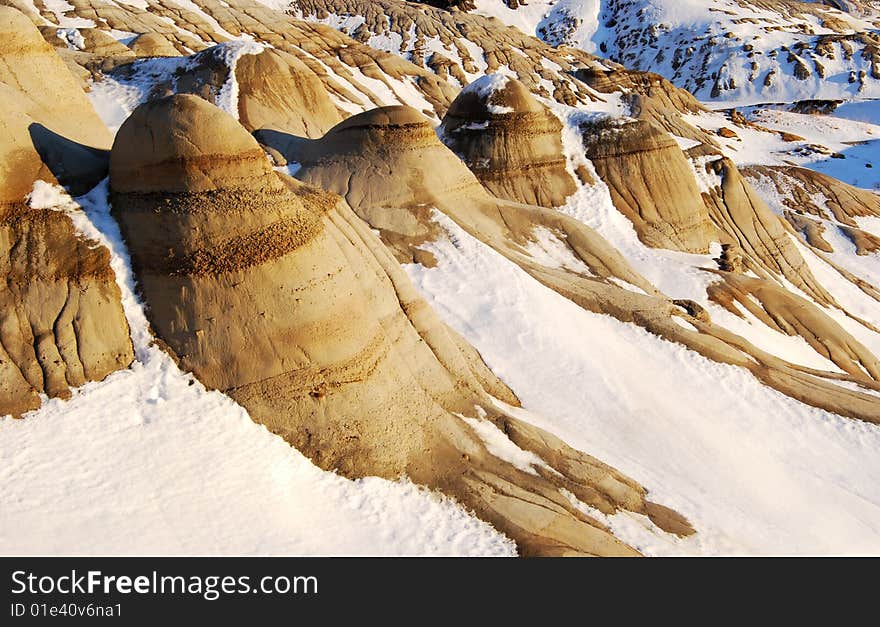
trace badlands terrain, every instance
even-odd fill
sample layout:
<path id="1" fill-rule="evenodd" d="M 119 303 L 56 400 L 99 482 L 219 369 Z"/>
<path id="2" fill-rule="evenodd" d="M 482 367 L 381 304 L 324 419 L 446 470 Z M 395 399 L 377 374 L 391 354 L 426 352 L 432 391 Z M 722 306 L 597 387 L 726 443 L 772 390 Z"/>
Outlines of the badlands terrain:
<path id="1" fill-rule="evenodd" d="M 880 4 L 865 0 L 434 0 L 0 0 L 0 417 L 0 552 L 5 554 L 662 556 L 663 555 L 880 554 L 880 100 Z"/>

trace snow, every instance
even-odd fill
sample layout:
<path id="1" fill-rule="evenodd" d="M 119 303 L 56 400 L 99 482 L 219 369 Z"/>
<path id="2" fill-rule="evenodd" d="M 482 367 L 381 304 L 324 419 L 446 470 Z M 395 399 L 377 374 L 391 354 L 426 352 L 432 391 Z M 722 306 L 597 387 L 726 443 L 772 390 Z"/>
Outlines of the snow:
<path id="1" fill-rule="evenodd" d="M 536 36 L 553 45 L 564 45 L 573 44 L 590 53 L 597 53 L 598 44 L 595 39 L 600 29 L 600 21 L 599 16 L 602 4 L 601 0 L 531 0 L 512 9 L 502 0 L 475 0 L 475 13 L 489 17 L 493 17 L 530 35 Z"/>
<path id="2" fill-rule="evenodd" d="M 258 55 L 266 49 L 266 45 L 249 40 L 240 40 L 219 44 L 217 47 L 225 64 L 229 69 L 229 76 L 217 96 L 215 104 L 238 120 L 239 118 L 238 101 L 239 89 L 236 74 L 237 63 L 241 56 L 250 55 Z"/>
<path id="3" fill-rule="evenodd" d="M 873 190 L 880 189 L 880 125 L 869 122 L 853 120 L 841 116 L 811 115 L 790 112 L 779 108 L 745 108 L 743 112 L 750 121 L 771 131 L 767 132 L 756 128 L 735 126 L 726 115 L 716 112 L 683 115 L 685 121 L 714 135 L 722 127 L 733 128 L 739 139 L 716 138 L 724 154 L 740 166 L 757 164 L 772 165 L 798 165 L 826 174 L 854 186 Z M 779 133 L 788 133 L 794 136 L 787 142 Z M 856 115 L 844 109 L 844 115 Z"/>
<path id="4" fill-rule="evenodd" d="M 208 391 L 190 375 L 181 371 L 152 341 L 143 308 L 136 295 L 129 260 L 117 226 L 108 211 L 106 181 L 75 202 L 54 186 L 37 185 L 31 198 L 32 207 L 56 206 L 69 213 L 80 231 L 109 247 L 138 358 L 132 367 L 74 391 L 71 401 L 45 400 L 44 407 L 20 420 L 0 419 L 0 554 L 108 555 L 513 555 L 513 543 L 451 501 L 404 480 L 389 481 L 373 477 L 352 481 L 320 469 L 278 437 L 251 421 L 245 410 L 221 393 Z"/>
<path id="5" fill-rule="evenodd" d="M 58 38 L 66 42 L 69 50 L 85 50 L 85 41 L 78 29 L 74 28 L 63 28 L 56 31 Z"/>
<path id="6" fill-rule="evenodd" d="M 559 210 L 593 228 L 623 254 L 632 267 L 665 294 L 674 299 L 687 299 L 697 302 L 705 308 L 713 321 L 747 339 L 756 346 L 796 364 L 819 369 L 840 372 L 839 367 L 817 352 L 801 336 L 790 336 L 769 327 L 743 309 L 741 318 L 708 298 L 706 289 L 717 278 L 705 269 L 717 269 L 717 259 L 721 252 L 720 243 L 713 242 L 708 254 L 695 254 L 649 247 L 641 242 L 631 222 L 614 207 L 608 188 L 601 180 L 590 161 L 585 158 L 578 129 L 578 122 L 590 114 L 557 105 L 554 110 L 563 122 L 563 142 L 569 162 L 569 169 L 574 177 L 574 166 L 582 165 L 589 171 L 596 185 L 580 187 Z M 695 167 L 695 178 L 703 191 L 720 184 L 717 175 L 705 173 L 701 159 Z M 622 281 L 613 280 L 623 288 L 639 291 L 635 286 L 624 286 Z M 836 273 L 833 278 L 835 284 L 844 284 Z M 855 330 L 857 338 L 865 329 L 858 324 L 860 328 Z M 805 297 L 799 290 L 789 284 L 788 288 Z M 843 325 L 852 332 L 850 319 Z M 863 311 L 865 304 L 860 300 L 859 311 Z M 827 312 L 834 317 L 840 312 Z M 865 338 L 872 342 L 876 338 Z"/>
<path id="7" fill-rule="evenodd" d="M 811 408 L 762 385 L 746 370 L 712 362 L 680 345 L 664 341 L 638 327 L 586 311 L 551 290 L 438 214 L 436 218 L 450 236 L 427 246 L 439 262 L 434 269 L 415 264 L 405 266 L 415 285 L 443 319 L 466 337 L 523 402 L 525 410 L 509 410 L 632 476 L 652 491 L 649 497 L 686 515 L 700 532 L 682 541 L 649 527 L 633 515 L 620 522 L 638 536 L 637 548 L 653 555 L 688 554 L 839 554 L 880 552 L 880 464 L 875 452 L 880 444 L 880 428 Z"/>
<path id="8" fill-rule="evenodd" d="M 834 117 L 844 119 L 867 123 L 874 125 L 880 125 L 880 100 L 853 100 L 855 101 L 845 102 L 838 106 L 833 114 Z"/>
<path id="9" fill-rule="evenodd" d="M 784 2 L 774 5 L 753 0 L 534 0 L 511 9 L 504 0 L 476 0 L 476 13 L 497 19 L 554 46 L 573 46 L 620 63 L 632 69 L 657 72 L 706 101 L 748 104 L 822 98 L 880 97 L 880 82 L 872 77 L 869 58 L 863 57 L 866 45 L 855 39 L 845 42 L 853 51 L 847 54 L 840 41 L 829 45 L 834 57 L 815 50 L 819 36 L 873 31 L 877 12 L 861 17 L 826 6 L 812 5 L 808 11 Z M 800 61 L 811 73 L 804 80 L 795 76 L 795 68 Z M 836 32 L 826 26 L 825 15 L 844 26 Z M 849 76 L 865 72 L 864 86 Z M 822 65 L 822 77 L 815 63 Z M 790 51 L 799 59 L 789 58 Z"/>
<path id="10" fill-rule="evenodd" d="M 266 49 L 266 45 L 245 38 L 222 43 L 191 57 L 150 58 L 136 61 L 131 64 L 130 72 L 123 76 L 104 75 L 100 81 L 90 81 L 89 99 L 101 119 L 114 134 L 135 108 L 146 101 L 155 85 L 165 83 L 176 86 L 177 76 L 199 63 L 202 54 L 215 54 L 229 69 L 229 76 L 217 95 L 215 104 L 238 120 L 238 84 L 235 74 L 236 64 L 241 56 L 259 54 Z"/>
<path id="11" fill-rule="evenodd" d="M 261 4 L 269 8 L 280 11 L 285 12 L 290 8 L 292 4 L 290 0 L 258 0 L 259 4 Z"/>
<path id="12" fill-rule="evenodd" d="M 301 169 L 302 165 L 298 162 L 288 162 L 285 166 L 278 166 L 273 169 L 281 173 L 291 177 L 295 177 L 296 173 Z"/>
<path id="13" fill-rule="evenodd" d="M 464 416 L 460 416 L 477 434 L 483 441 L 489 453 L 523 471 L 537 476 L 538 473 L 533 466 L 538 466 L 555 473 L 555 471 L 538 456 L 530 451 L 526 451 L 517 446 L 502 430 L 484 417 L 476 418 L 471 418 Z M 476 407 L 481 414 L 485 414 L 483 409 Z"/>
<path id="14" fill-rule="evenodd" d="M 489 100 L 494 93 L 504 90 L 510 79 L 507 75 L 500 73 L 494 73 L 483 76 L 472 82 L 462 90 L 461 94 L 473 94 L 486 104 L 486 108 L 490 113 L 498 115 L 512 113 L 514 108 L 492 104 Z"/>
<path id="15" fill-rule="evenodd" d="M 562 241 L 561 237 L 546 227 L 536 225 L 532 232 L 532 240 L 524 247 L 532 259 L 547 267 L 556 268 L 563 268 L 583 275 L 592 276 L 592 273 L 588 266 L 575 256 L 566 242 Z"/>

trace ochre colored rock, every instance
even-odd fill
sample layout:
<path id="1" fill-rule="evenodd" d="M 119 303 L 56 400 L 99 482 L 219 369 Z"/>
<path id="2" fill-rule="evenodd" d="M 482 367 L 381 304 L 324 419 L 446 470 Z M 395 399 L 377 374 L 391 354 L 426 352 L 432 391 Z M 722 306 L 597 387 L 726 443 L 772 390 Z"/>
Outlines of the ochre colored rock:
<path id="1" fill-rule="evenodd" d="M 66 65 L 42 36 L 36 26 L 23 14 L 12 8 L 0 6 L 0 125 L 5 130 L 0 136 L 0 204 L 21 201 L 38 178 L 52 182 L 59 181 L 82 193 L 106 176 L 106 151 L 112 142 L 109 133 Z"/>
<path id="2" fill-rule="evenodd" d="M 707 253 L 709 244 L 717 237 L 691 167 L 675 140 L 667 133 L 650 122 L 608 119 L 582 126 L 587 157 L 592 161 L 599 176 L 609 187 L 614 206 L 632 222 L 641 241 L 648 246 L 699 253 Z"/>
<path id="3" fill-rule="evenodd" d="M 390 252 L 338 195 L 314 189 L 265 169 L 260 177 L 252 155 L 259 147 L 242 126 L 200 98 L 182 95 L 149 102 L 137 109 L 119 131 L 110 162 L 113 208 L 122 226 L 155 331 L 177 357 L 182 368 L 193 371 L 209 388 L 220 389 L 247 408 L 252 418 L 281 435 L 321 466 L 353 476 L 407 477 L 449 493 L 516 540 L 524 554 L 636 554 L 595 521 L 579 513 L 559 491 L 561 485 L 605 512 L 622 508 L 648 512 L 644 489 L 614 470 L 556 440 L 552 435 L 498 412 L 488 395 L 517 403 L 511 392 L 487 369 L 475 351 L 447 329 L 416 292 Z M 492 420 L 519 445 L 547 459 L 560 474 L 525 472 L 492 455 L 462 415 Z M 343 122 L 337 134 L 354 133 L 366 123 L 423 123 L 404 110 Z M 151 129 L 161 150 L 131 151 L 124 148 L 142 138 L 144 129 Z M 665 524 L 691 529 L 679 515 Z M 176 138 L 191 135 L 194 149 Z M 136 173 L 147 183 L 139 186 L 129 173 Z"/>
<path id="4" fill-rule="evenodd" d="M 39 393 L 65 398 L 70 395 L 69 388 L 99 380 L 131 363 L 133 355 L 128 326 L 120 302 L 120 292 L 111 269 L 107 249 L 77 235 L 69 216 L 50 209 L 32 209 L 21 203 L 0 205 L 0 273 L 5 287 L 0 292 L 0 415 L 19 415 L 40 405 Z"/>
<path id="5" fill-rule="evenodd" d="M 236 76 L 239 86 L 238 110 L 240 123 L 250 130 L 270 128 L 305 137 L 319 137 L 344 118 L 331 100 L 322 82 L 312 70 L 294 56 L 285 52 L 273 49 L 267 49 L 260 54 L 242 56 L 236 64 Z"/>
<path id="6" fill-rule="evenodd" d="M 129 45 L 132 52 L 139 57 L 169 57 L 180 56 L 180 53 L 169 40 L 160 33 L 152 32 L 148 32 L 140 35 L 133 40 Z"/>
<path id="7" fill-rule="evenodd" d="M 487 75 L 462 91 L 447 111 L 440 129 L 440 137 L 451 150 L 461 157 L 487 189 L 496 196 L 528 204 L 551 207 L 561 206 L 577 187 L 568 170 L 561 140 L 562 124 L 547 107 L 537 101 L 518 80 L 499 75 Z"/>

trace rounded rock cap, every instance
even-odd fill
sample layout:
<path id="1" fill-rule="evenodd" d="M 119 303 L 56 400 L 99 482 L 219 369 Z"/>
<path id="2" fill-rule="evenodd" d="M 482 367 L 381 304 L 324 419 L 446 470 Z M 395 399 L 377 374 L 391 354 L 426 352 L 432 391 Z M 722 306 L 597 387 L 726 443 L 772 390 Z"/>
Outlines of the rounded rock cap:
<path id="1" fill-rule="evenodd" d="M 12 7 L 6 6 L 0 6 L 0 55 L 7 55 L 20 54 L 32 49 L 47 50 L 52 50 L 51 46 L 44 40 L 36 25 L 22 12 Z"/>
<path id="2" fill-rule="evenodd" d="M 137 108 L 121 126 L 114 142 L 110 159 L 110 184 L 113 191 L 121 193 L 180 192 L 201 192 L 221 189 L 264 188 L 271 179 L 272 170 L 264 153 L 254 138 L 233 117 L 199 97 L 191 95 L 173 95 L 145 103 Z"/>
<path id="3" fill-rule="evenodd" d="M 330 129 L 315 147 L 316 154 L 312 155 L 315 159 L 328 154 L 354 154 L 367 155 L 377 150 L 393 152 L 428 145 L 442 145 L 436 135 L 433 123 L 420 112 L 409 106 L 395 105 L 376 108 L 347 118 Z"/>
<path id="4" fill-rule="evenodd" d="M 499 74 L 490 74 L 480 78 L 463 89 L 452 103 L 446 115 L 447 118 L 457 118 L 471 120 L 484 120 L 492 116 L 512 114 L 535 113 L 549 114 L 547 108 L 539 102 L 518 79 Z"/>

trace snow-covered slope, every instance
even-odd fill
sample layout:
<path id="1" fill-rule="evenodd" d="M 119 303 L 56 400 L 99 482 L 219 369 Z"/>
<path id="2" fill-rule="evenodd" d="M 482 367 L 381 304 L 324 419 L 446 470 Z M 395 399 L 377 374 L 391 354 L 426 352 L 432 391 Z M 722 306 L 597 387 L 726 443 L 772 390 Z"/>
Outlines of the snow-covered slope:
<path id="1" fill-rule="evenodd" d="M 540 0 L 511 8 L 504 0 L 476 0 L 477 11 L 509 23 L 552 44 L 574 46 L 618 62 L 630 68 L 660 73 L 703 100 L 743 103 L 782 102 L 820 98 L 877 97 L 880 93 L 876 36 L 877 7 L 867 2 L 846 12 L 825 4 L 778 0 L 769 2 L 720 0 Z"/>
<path id="2" fill-rule="evenodd" d="M 594 450 L 659 492 L 699 526 L 701 532 L 685 541 L 651 530 L 646 520 L 621 513 L 610 522 L 617 535 L 649 554 L 778 554 L 877 553 L 880 549 L 880 467 L 875 452 L 880 444 L 880 426 L 854 423 L 819 410 L 811 410 L 764 387 L 738 369 L 714 364 L 679 346 L 605 316 L 588 313 L 542 285 L 447 221 L 442 221 L 452 240 L 430 248 L 439 261 L 437 267 L 408 266 L 409 274 L 432 305 L 482 352 L 490 366 L 514 387 L 529 412 L 528 420 Z M 590 339 L 572 343 L 571 338 Z"/>
<path id="3" fill-rule="evenodd" d="M 70 401 L 51 400 L 24 420 L 0 418 L 0 554 L 89 555 L 515 555 L 512 542 L 450 500 L 404 480 L 395 482 L 370 477 L 355 482 L 318 468 L 279 437 L 253 422 L 244 409 L 219 392 L 210 392 L 190 374 L 181 372 L 168 355 L 154 345 L 142 307 L 135 294 L 128 256 L 115 221 L 109 216 L 106 182 L 76 202 L 48 185 L 39 184 L 30 202 L 36 207 L 66 207 L 81 231 L 109 247 L 136 349 L 137 361 L 129 370 L 117 372 L 101 382 L 83 386 Z"/>
<path id="4" fill-rule="evenodd" d="M 517 79 L 564 123 L 562 164 L 578 188 L 562 205 L 503 215 L 523 231 L 500 236 L 487 218 L 483 240 L 426 203 L 394 215 L 385 207 L 357 214 L 382 233 L 403 222 L 420 255 L 405 255 L 407 272 L 428 303 L 475 348 L 524 404 L 502 410 L 545 429 L 618 468 L 692 522 L 698 533 L 685 539 L 664 532 L 640 513 L 603 514 L 563 492 L 572 505 L 611 529 L 618 538 L 649 555 L 880 553 L 880 427 L 819 409 L 777 391 L 736 359 L 763 351 L 792 371 L 811 373 L 873 403 L 880 385 L 863 364 L 852 378 L 802 329 L 769 322 L 752 294 L 741 316 L 708 295 L 731 237 L 720 231 L 696 254 L 646 246 L 585 153 L 582 122 L 658 125 L 700 205 L 721 193 L 723 156 L 738 166 L 808 167 L 869 190 L 880 184 L 874 163 L 878 116 L 872 103 L 845 104 L 834 116 L 816 117 L 779 107 L 743 108 L 743 115 L 706 111 L 685 93 L 586 54 L 606 55 L 633 67 L 659 71 L 706 99 L 733 102 L 874 95 L 871 7 L 867 2 L 846 14 L 817 3 L 644 0 L 476 1 L 476 13 L 445 12 L 393 0 L 183 2 L 180 11 L 97 1 L 106 16 L 86 21 L 72 7 L 24 3 L 56 21 L 78 62 L 95 69 L 78 28 L 101 27 L 119 42 L 131 42 L 137 23 L 162 24 L 168 43 L 187 56 L 117 61 L 83 79 L 97 111 L 113 133 L 137 106 L 159 94 L 184 91 L 200 94 L 240 121 L 239 98 L 260 81 L 238 84 L 235 66 L 273 48 L 296 58 L 271 77 L 292 75 L 326 96 L 337 118 L 309 136 L 315 146 L 343 117 L 386 105 L 409 105 L 437 124 L 460 90 L 483 97 Z M 321 470 L 281 439 L 253 423 L 241 405 L 205 388 L 153 344 L 116 223 L 108 214 L 106 182 L 74 202 L 41 182 L 30 197 L 31 208 L 67 208 L 81 232 L 109 246 L 138 356 L 133 367 L 75 391 L 71 401 L 49 400 L 22 421 L 0 420 L 0 552 L 264 554 L 514 554 L 513 543 L 448 499 L 404 481 L 350 480 Z M 852 226 L 829 212 L 830 197 L 808 192 L 834 252 L 820 253 L 791 229 L 778 231 L 798 271 L 812 272 L 828 299 L 774 271 L 755 266 L 738 271 L 803 299 L 803 311 L 828 318 L 872 354 L 880 356 L 880 310 L 872 286 L 880 285 L 879 252 L 861 250 L 842 234 Z M 533 476 L 556 470 L 485 419 L 464 418 L 493 455 Z M 643 319 L 659 301 L 672 312 L 663 321 L 725 348 L 715 360 L 649 331 Z M 584 226 L 618 258 L 645 287 L 597 272 L 571 232 L 594 244 L 562 218 Z M 757 171 L 747 174 L 770 209 L 744 216 L 743 222 L 777 221 L 792 209 L 793 181 L 778 185 Z M 549 284 L 547 277 L 584 280 L 619 308 L 608 316 Z M 697 327 L 707 322 L 754 349 L 739 354 Z M 280 170 L 296 175 L 301 164 L 266 143 Z M 880 218 L 860 215 L 852 223 L 880 238 Z M 501 24 L 582 49 L 554 48 Z M 455 200 L 465 213 L 492 212 L 464 197 Z M 489 115 L 519 114 L 511 107 L 492 105 Z M 608 74 L 608 91 L 588 80 Z M 743 81 L 743 72 L 757 73 L 760 81 Z M 644 311 L 628 304 L 645 296 Z"/>

